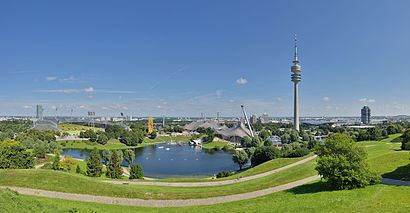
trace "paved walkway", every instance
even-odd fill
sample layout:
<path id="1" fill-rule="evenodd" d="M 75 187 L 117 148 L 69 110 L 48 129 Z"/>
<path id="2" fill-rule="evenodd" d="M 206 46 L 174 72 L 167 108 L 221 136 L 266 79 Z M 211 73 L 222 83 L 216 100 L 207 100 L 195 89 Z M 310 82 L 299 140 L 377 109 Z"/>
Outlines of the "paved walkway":
<path id="1" fill-rule="evenodd" d="M 410 186 L 410 181 L 405 181 L 392 179 L 386 178 L 382 178 L 381 181 L 384 184 L 390 185 L 403 186 Z"/>
<path id="2" fill-rule="evenodd" d="M 142 185 L 148 185 L 163 186 L 186 187 L 199 187 L 216 186 L 232 184 L 236 183 L 243 182 L 268 176 L 270 175 L 287 169 L 304 163 L 314 159 L 318 156 L 315 155 L 310 157 L 309 157 L 294 163 L 285 166 L 280 168 L 263 173 L 255 175 L 239 178 L 227 180 L 207 182 L 162 182 L 132 181 L 123 181 L 107 180 L 103 180 L 103 182 L 115 184 L 119 184 Z"/>
<path id="3" fill-rule="evenodd" d="M 265 189 L 241 194 L 207 198 L 179 200 L 150 200 L 126 198 L 117 198 L 113 197 L 78 194 L 50 191 L 27 188 L 15 187 L 0 186 L 0 188 L 8 188 L 21 194 L 34 196 L 38 196 L 52 198 L 57 198 L 69 200 L 91 202 L 106 204 L 137 206 L 152 207 L 168 207 L 189 206 L 208 205 L 250 199 L 293 188 L 310 182 L 319 179 L 320 175 L 316 175 L 310 177 L 289 183 Z"/>

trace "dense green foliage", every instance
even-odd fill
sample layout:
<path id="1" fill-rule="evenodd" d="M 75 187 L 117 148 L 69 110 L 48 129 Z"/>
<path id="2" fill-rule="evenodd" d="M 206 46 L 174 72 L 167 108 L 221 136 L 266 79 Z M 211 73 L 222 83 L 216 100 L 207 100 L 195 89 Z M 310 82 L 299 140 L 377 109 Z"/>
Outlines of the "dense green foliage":
<path id="1" fill-rule="evenodd" d="M 133 163 L 132 165 L 131 163 L 130 175 L 129 179 L 143 179 L 144 175 L 142 166 L 139 164 L 137 164 Z"/>
<path id="2" fill-rule="evenodd" d="M 86 174 L 91 177 L 100 177 L 102 174 L 102 170 L 103 166 L 102 163 L 102 159 L 97 149 L 93 149 L 90 153 L 90 154 L 87 160 L 87 169 Z"/>
<path id="3" fill-rule="evenodd" d="M 55 154 L 52 165 L 52 169 L 55 170 L 60 170 L 62 169 L 60 161 L 60 153 L 58 150 Z"/>
<path id="4" fill-rule="evenodd" d="M 231 176 L 235 174 L 234 172 L 230 171 L 222 171 L 218 173 L 217 172 L 216 178 L 222 178 Z"/>
<path id="5" fill-rule="evenodd" d="M 404 150 L 410 150 L 410 129 L 407 129 L 403 134 L 401 137 L 402 138 L 402 142 L 401 149 Z"/>
<path id="6" fill-rule="evenodd" d="M 256 149 L 251 158 L 251 162 L 252 166 L 256 166 L 267 161 L 280 157 L 280 150 L 275 147 L 269 147 L 263 146 L 256 148 Z"/>
<path id="7" fill-rule="evenodd" d="M 107 169 L 106 176 L 110 178 L 118 179 L 122 177 L 123 171 L 121 165 L 121 158 L 119 152 L 121 151 L 112 151 L 111 157 L 107 164 Z"/>
<path id="8" fill-rule="evenodd" d="M 134 160 L 135 158 L 135 154 L 133 150 L 127 149 L 129 150 L 124 150 L 123 154 L 124 158 L 124 159 L 128 164 L 130 166 Z"/>
<path id="9" fill-rule="evenodd" d="M 240 170 L 242 169 L 243 165 L 244 165 L 249 161 L 247 153 L 243 150 L 236 150 L 234 154 L 232 155 L 232 159 L 235 163 L 239 165 Z"/>
<path id="10" fill-rule="evenodd" d="M 350 138 L 346 134 L 337 133 L 332 135 L 325 141 L 324 145 L 318 146 L 316 152 L 319 157 L 316 169 L 323 179 L 327 181 L 332 189 L 349 189 L 360 188 L 377 183 L 379 180 L 379 176 L 372 172 L 366 162 L 366 157 L 367 155 L 363 148 L 360 147 Z"/>
<path id="11" fill-rule="evenodd" d="M 23 146 L 18 142 L 14 141 L 5 141 L 1 143 L 0 144 L 0 169 L 22 169 L 33 168 L 34 164 L 34 159 L 32 155 L 32 154 L 25 150 Z"/>

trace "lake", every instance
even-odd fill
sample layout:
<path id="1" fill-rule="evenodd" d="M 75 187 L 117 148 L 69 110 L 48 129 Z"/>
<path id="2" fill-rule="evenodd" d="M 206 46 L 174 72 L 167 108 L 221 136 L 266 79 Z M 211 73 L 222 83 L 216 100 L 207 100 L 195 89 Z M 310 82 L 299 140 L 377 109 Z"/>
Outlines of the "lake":
<path id="1" fill-rule="evenodd" d="M 199 147 L 191 146 L 186 143 L 177 144 L 163 143 L 156 144 L 144 147 L 133 149 L 136 155 L 135 162 L 142 165 L 144 172 L 144 176 L 148 177 L 157 178 L 190 177 L 203 177 L 212 176 L 221 171 L 236 170 L 240 167 L 232 161 L 232 152 L 219 150 L 217 151 L 209 151 Z M 68 155 L 74 158 L 86 159 L 88 157 L 90 150 L 82 149 L 63 149 L 63 155 Z M 127 166 L 125 160 L 121 165 Z"/>

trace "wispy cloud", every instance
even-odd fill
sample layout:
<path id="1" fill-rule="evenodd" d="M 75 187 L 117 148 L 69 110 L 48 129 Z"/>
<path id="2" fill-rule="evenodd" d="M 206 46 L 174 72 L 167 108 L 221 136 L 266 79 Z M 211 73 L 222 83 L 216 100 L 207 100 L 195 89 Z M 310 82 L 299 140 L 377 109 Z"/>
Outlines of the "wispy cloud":
<path id="1" fill-rule="evenodd" d="M 366 97 L 364 98 L 359 99 L 360 102 L 365 103 L 373 103 L 377 101 L 375 99 L 367 98 Z"/>
<path id="2" fill-rule="evenodd" d="M 330 101 L 332 99 L 330 97 L 326 96 L 325 97 L 324 96 L 322 100 L 326 102 Z"/>
<path id="3" fill-rule="evenodd" d="M 243 85 L 248 83 L 247 79 L 246 79 L 242 77 L 240 77 L 240 78 L 236 80 L 236 83 L 240 85 Z"/>
<path id="4" fill-rule="evenodd" d="M 45 80 L 48 81 L 53 81 L 57 80 L 57 77 L 53 76 L 49 76 L 45 77 Z"/>

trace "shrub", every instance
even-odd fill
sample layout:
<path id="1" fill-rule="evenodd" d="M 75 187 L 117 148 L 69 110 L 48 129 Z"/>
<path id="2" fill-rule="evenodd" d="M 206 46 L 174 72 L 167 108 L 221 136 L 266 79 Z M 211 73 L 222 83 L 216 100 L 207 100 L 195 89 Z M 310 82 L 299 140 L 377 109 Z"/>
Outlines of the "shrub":
<path id="1" fill-rule="evenodd" d="M 235 174 L 234 172 L 230 171 L 223 171 L 219 172 L 216 176 L 217 178 L 221 178 L 231 176 Z"/>
<path id="2" fill-rule="evenodd" d="M 61 166 L 64 170 L 69 171 L 71 171 L 71 169 L 75 164 L 76 166 L 76 162 L 72 157 L 68 156 L 65 156 L 62 162 L 61 161 Z"/>
<path id="3" fill-rule="evenodd" d="M 143 179 L 143 177 L 144 175 L 142 166 L 139 164 L 135 164 L 135 163 L 131 165 L 130 175 L 129 179 Z"/>
<path id="4" fill-rule="evenodd" d="M 257 147 L 251 158 L 251 162 L 252 166 L 255 166 L 261 164 L 265 162 L 276 158 L 280 156 L 280 150 L 274 147 L 259 147 L 258 149 Z"/>
<path id="5" fill-rule="evenodd" d="M 306 148 L 302 147 L 294 150 L 293 150 L 285 152 L 284 151 L 283 157 L 290 158 L 302 157 L 308 155 L 310 152 L 310 150 Z"/>
<path id="6" fill-rule="evenodd" d="M 38 141 L 40 142 L 34 145 L 33 154 L 36 156 L 34 157 L 41 158 L 45 158 L 46 154 L 46 144 L 43 142 Z"/>
<path id="7" fill-rule="evenodd" d="M 83 173 L 82 172 L 82 171 L 79 165 L 77 165 L 76 169 L 76 173 L 79 174 Z"/>
<path id="8" fill-rule="evenodd" d="M 54 159 L 52 165 L 52 169 L 55 170 L 60 170 L 62 169 L 60 161 L 60 153 L 58 150 L 55 154 Z"/>
<path id="9" fill-rule="evenodd" d="M 410 129 L 407 129 L 403 134 L 401 137 L 402 140 L 400 141 L 402 142 L 401 149 L 404 150 L 410 150 Z"/>
<path id="10" fill-rule="evenodd" d="M 337 133 L 328 137 L 323 145 L 318 146 L 316 152 L 319 157 L 316 168 L 318 172 L 329 184 L 331 188 L 340 190 L 341 189 L 348 189 L 361 188 L 373 184 L 378 183 L 380 179 L 378 175 L 370 170 L 368 165 L 366 162 L 366 153 L 363 148 L 359 146 L 350 138 L 346 134 Z"/>
<path id="11" fill-rule="evenodd" d="M 5 141 L 0 143 L 0 169 L 24 169 L 33 168 L 34 166 L 34 159 L 31 153 L 30 153 L 24 149 L 22 145 L 18 142 L 8 140 Z"/>

